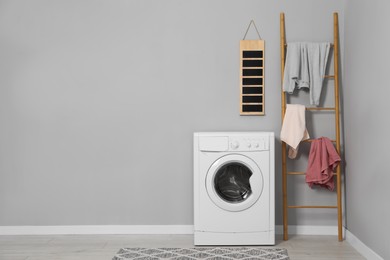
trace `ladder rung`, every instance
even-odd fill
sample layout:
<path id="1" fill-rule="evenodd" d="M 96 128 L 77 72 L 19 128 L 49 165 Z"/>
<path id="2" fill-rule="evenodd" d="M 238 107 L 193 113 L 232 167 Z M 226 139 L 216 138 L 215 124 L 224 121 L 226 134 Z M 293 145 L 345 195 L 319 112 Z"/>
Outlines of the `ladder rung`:
<path id="1" fill-rule="evenodd" d="M 287 174 L 292 175 L 305 175 L 306 173 L 307 172 L 294 171 L 290 171 L 292 172 L 287 172 Z M 335 176 L 338 174 L 333 172 L 332 175 Z"/>
<path id="2" fill-rule="evenodd" d="M 305 172 L 298 172 L 294 171 L 296 172 L 287 172 L 287 174 L 292 175 L 304 175 L 307 173 Z"/>
<path id="3" fill-rule="evenodd" d="M 335 78 L 335 75 L 325 75 L 324 78 L 328 78 L 333 79 Z"/>
<path id="4" fill-rule="evenodd" d="M 330 111 L 334 111 L 335 109 L 335 107 L 307 107 L 306 110 L 322 111 L 326 111 L 324 110 Z"/>
<path id="5" fill-rule="evenodd" d="M 299 205 L 295 205 L 293 206 L 288 206 L 288 208 L 325 208 L 323 209 L 337 208 L 337 206 L 307 206 Z"/>
<path id="6" fill-rule="evenodd" d="M 289 44 L 286 43 L 283 45 L 287 46 Z M 332 43 L 329 44 L 332 46 L 334 46 L 334 44 Z"/>
<path id="7" fill-rule="evenodd" d="M 307 139 L 305 140 L 300 141 L 303 142 L 312 142 L 317 139 Z M 330 140 L 330 141 L 335 143 L 337 141 L 335 140 Z"/>

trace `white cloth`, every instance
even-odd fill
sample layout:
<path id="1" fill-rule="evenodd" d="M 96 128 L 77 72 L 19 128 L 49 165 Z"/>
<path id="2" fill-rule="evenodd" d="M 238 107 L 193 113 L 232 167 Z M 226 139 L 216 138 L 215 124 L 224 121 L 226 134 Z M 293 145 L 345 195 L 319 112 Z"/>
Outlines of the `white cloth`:
<path id="1" fill-rule="evenodd" d="M 295 88 L 310 88 L 310 104 L 315 105 L 319 105 L 320 96 L 322 88 L 324 76 L 330 48 L 330 43 L 306 43 L 294 42 L 288 44 L 284 73 L 283 86 L 284 91 L 292 94 Z"/>
<path id="2" fill-rule="evenodd" d="M 290 159 L 294 159 L 298 153 L 298 149 L 299 143 L 303 140 L 309 139 L 310 137 L 306 128 L 305 115 L 305 111 L 306 109 L 304 105 L 296 104 L 287 104 L 286 111 L 283 121 L 280 138 L 288 145 L 290 146 L 288 155 Z"/>

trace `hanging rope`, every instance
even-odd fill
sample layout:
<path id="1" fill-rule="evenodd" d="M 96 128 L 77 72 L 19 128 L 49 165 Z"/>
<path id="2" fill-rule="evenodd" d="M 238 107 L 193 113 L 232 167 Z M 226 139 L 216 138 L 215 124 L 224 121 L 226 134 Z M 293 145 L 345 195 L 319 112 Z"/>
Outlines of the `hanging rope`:
<path id="1" fill-rule="evenodd" d="M 243 39 L 244 41 L 251 25 L 253 24 L 255 28 L 260 40 L 262 39 L 255 23 L 254 20 L 251 20 L 247 28 L 245 35 L 244 35 Z"/>

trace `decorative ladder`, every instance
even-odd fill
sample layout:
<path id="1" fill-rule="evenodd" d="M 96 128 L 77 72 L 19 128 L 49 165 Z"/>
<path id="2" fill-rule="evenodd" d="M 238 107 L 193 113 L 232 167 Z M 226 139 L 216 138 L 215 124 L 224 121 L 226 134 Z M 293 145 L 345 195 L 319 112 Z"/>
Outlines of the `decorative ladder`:
<path id="1" fill-rule="evenodd" d="M 283 230 L 284 240 L 288 240 L 288 209 L 307 208 L 318 209 L 316 208 L 337 209 L 338 214 L 338 240 L 343 241 L 342 226 L 342 202 L 341 179 L 341 169 L 340 164 L 337 168 L 335 175 L 336 176 L 337 206 L 304 205 L 288 205 L 287 196 L 287 175 L 304 175 L 306 172 L 288 172 L 287 170 L 286 159 L 287 149 L 286 144 L 282 141 L 282 185 L 283 207 Z M 334 40 L 333 44 L 334 66 L 334 75 L 326 75 L 325 78 L 334 79 L 334 89 L 335 107 L 309 107 L 305 110 L 328 111 L 334 111 L 335 115 L 335 126 L 336 140 L 332 140 L 335 144 L 337 152 L 340 154 L 340 121 L 339 98 L 339 36 L 338 13 L 333 13 L 334 27 Z M 281 80 L 283 86 L 283 79 L 287 46 L 285 34 L 285 17 L 284 13 L 280 13 L 280 40 L 281 62 Z M 282 88 L 282 121 L 285 115 L 287 98 Z M 305 141 L 308 142 L 312 142 L 313 138 Z"/>

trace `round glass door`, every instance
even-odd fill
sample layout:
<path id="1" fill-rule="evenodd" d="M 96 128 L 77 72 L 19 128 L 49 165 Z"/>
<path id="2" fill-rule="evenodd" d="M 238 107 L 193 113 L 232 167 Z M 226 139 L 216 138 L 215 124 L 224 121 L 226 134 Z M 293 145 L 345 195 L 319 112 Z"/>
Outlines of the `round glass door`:
<path id="1" fill-rule="evenodd" d="M 225 210 L 232 211 L 242 211 L 252 206 L 259 198 L 263 189 L 263 177 L 259 167 L 253 160 L 243 155 L 235 154 L 230 154 L 220 158 L 213 163 L 209 169 L 206 179 L 206 186 L 207 192 L 210 198 L 216 205 Z"/>
<path id="2" fill-rule="evenodd" d="M 224 200 L 231 203 L 238 203 L 243 201 L 247 199 L 252 193 L 251 185 L 249 180 L 253 173 L 247 166 L 241 163 L 237 162 L 226 163 L 226 164 L 219 168 L 214 177 L 214 187 L 217 194 Z"/>

